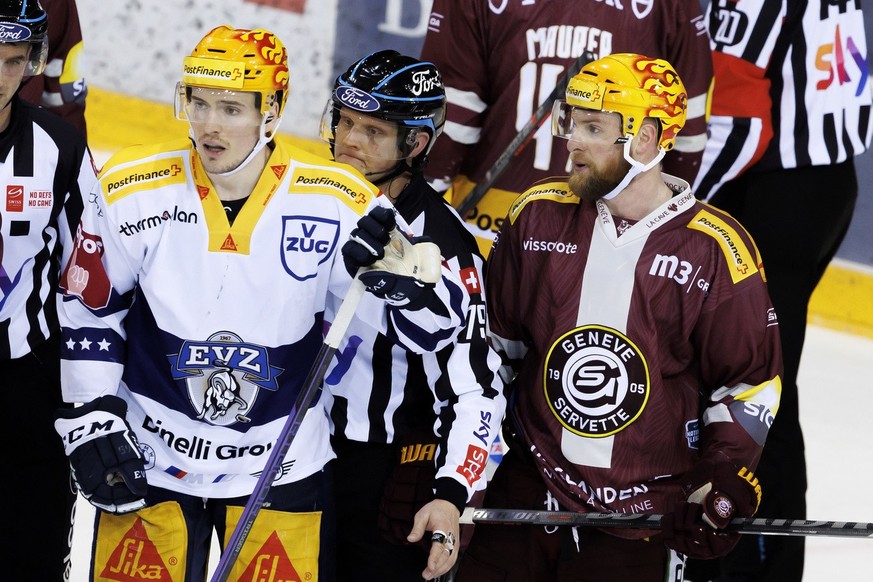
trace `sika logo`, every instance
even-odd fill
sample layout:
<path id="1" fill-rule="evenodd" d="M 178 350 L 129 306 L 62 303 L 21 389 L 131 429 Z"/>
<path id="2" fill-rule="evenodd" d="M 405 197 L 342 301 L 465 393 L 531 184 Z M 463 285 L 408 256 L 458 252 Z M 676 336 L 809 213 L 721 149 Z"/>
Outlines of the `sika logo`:
<path id="1" fill-rule="evenodd" d="M 298 573 L 276 532 L 274 531 L 248 564 L 246 570 L 238 580 L 249 580 L 261 582 L 303 582 L 304 578 Z M 308 580 L 312 578 L 312 573 L 306 571 L 304 579 Z"/>
<path id="2" fill-rule="evenodd" d="M 15 185 L 9 184 L 6 188 L 6 212 L 22 212 L 24 205 L 24 187 L 21 185 Z"/>
<path id="3" fill-rule="evenodd" d="M 156 547 L 146 531 L 141 518 L 137 518 L 132 527 L 126 532 L 118 545 L 110 556 L 101 573 L 101 579 L 123 582 L 132 582 L 140 580 L 148 580 L 171 581 L 171 576 Z"/>

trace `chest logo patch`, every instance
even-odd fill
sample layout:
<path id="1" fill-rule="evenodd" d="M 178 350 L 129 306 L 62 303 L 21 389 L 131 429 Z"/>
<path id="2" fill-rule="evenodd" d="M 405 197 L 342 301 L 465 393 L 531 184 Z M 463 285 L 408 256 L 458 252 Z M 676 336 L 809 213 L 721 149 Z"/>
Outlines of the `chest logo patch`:
<path id="1" fill-rule="evenodd" d="M 294 278 L 302 281 L 316 276 L 318 272 L 318 267 L 330 259 L 337 245 L 339 234 L 339 226 L 336 221 L 306 216 L 285 216 L 283 219 L 281 259 L 286 272 Z"/>
<path id="2" fill-rule="evenodd" d="M 270 365 L 269 354 L 264 346 L 244 342 L 235 334 L 224 331 L 212 335 L 205 341 L 185 341 L 178 354 L 168 356 L 175 379 L 186 381 L 190 401 L 197 412 L 197 418 L 218 426 L 227 426 L 239 422 L 246 423 L 251 420 L 247 415 L 254 405 L 259 389 L 276 391 L 278 387 L 276 377 L 283 371 Z"/>
<path id="3" fill-rule="evenodd" d="M 616 330 L 604 326 L 588 325 L 567 332 L 553 343 L 545 360 L 544 373 L 544 392 L 551 410 L 562 426 L 580 436 L 594 438 L 610 436 L 623 430 L 639 417 L 647 403 L 650 392 L 650 381 L 647 363 L 637 347 L 625 336 Z"/>

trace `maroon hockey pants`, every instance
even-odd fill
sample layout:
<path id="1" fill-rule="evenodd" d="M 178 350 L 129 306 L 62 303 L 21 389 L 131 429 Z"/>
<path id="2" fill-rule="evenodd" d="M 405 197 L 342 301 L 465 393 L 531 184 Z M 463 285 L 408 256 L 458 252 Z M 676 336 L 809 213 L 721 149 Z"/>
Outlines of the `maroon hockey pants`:
<path id="1" fill-rule="evenodd" d="M 462 558 L 456 582 L 525 582 L 538 581 L 561 582 L 665 582 L 669 551 L 657 537 L 650 541 L 621 539 L 594 528 L 583 527 L 575 528 L 566 527 L 548 528 L 542 526 L 477 524 L 469 546 Z M 542 509 L 547 495 L 546 488 L 535 467 L 513 448 L 504 457 L 486 491 L 484 507 L 523 509 Z M 678 580 L 682 579 L 680 570 L 676 574 Z"/>

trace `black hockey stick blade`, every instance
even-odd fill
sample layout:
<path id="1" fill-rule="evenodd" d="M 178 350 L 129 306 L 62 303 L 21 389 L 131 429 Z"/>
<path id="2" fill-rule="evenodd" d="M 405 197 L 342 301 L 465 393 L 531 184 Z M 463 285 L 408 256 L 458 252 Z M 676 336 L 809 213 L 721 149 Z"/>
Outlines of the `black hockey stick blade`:
<path id="1" fill-rule="evenodd" d="M 267 495 L 311 403 L 317 393 L 329 365 L 354 315 L 365 288 L 356 276 L 339 309 L 293 406 L 254 488 L 213 574 L 210 582 L 226 582 L 259 512 L 265 503 Z"/>
<path id="2" fill-rule="evenodd" d="M 466 196 L 456 208 L 461 217 L 466 217 L 484 196 L 512 160 L 520 154 L 530 141 L 534 134 L 542 125 L 549 116 L 554 102 L 564 96 L 569 80 L 579 72 L 582 67 L 595 59 L 595 55 L 590 51 L 584 53 L 577 58 L 542 104 L 536 110 L 531 117 L 500 155 L 483 180 L 476 185 Z"/>
<path id="3" fill-rule="evenodd" d="M 662 514 L 650 514 L 579 513 L 566 511 L 523 510 L 511 509 L 481 509 L 467 508 L 460 518 L 462 524 L 526 525 L 559 526 L 588 526 L 604 528 L 645 529 L 660 530 Z M 859 522 L 748 518 L 734 518 L 727 529 L 743 534 L 796 536 L 873 537 L 873 523 Z"/>

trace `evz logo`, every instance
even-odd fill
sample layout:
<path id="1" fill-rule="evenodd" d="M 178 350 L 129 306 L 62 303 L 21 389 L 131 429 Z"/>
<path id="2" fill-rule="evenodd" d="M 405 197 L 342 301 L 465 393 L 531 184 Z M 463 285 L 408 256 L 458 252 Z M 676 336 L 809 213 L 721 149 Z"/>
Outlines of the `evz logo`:
<path id="1" fill-rule="evenodd" d="M 316 276 L 319 266 L 330 259 L 336 247 L 339 234 L 339 226 L 336 221 L 306 216 L 283 216 L 282 249 L 281 255 L 284 268 L 292 277 L 302 281 Z"/>
<path id="2" fill-rule="evenodd" d="M 225 426 L 241 422 L 245 423 L 251 421 L 247 415 L 252 408 L 260 388 L 275 392 L 278 387 L 276 378 L 283 370 L 271 366 L 268 350 L 264 346 L 243 342 L 239 336 L 230 332 L 224 331 L 213 334 L 205 341 L 186 340 L 177 353 L 168 356 L 175 379 L 186 381 L 190 401 L 197 413 L 197 417 L 214 425 Z"/>

